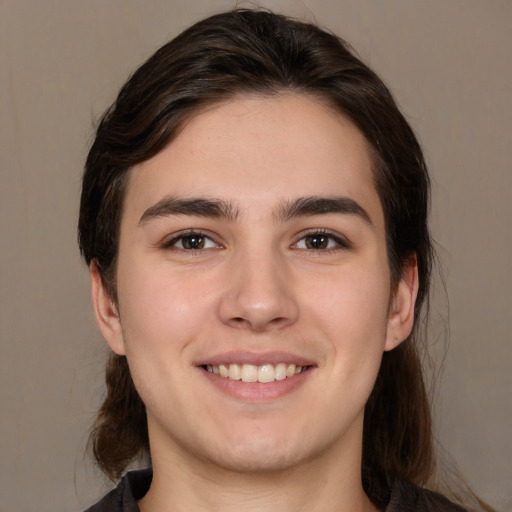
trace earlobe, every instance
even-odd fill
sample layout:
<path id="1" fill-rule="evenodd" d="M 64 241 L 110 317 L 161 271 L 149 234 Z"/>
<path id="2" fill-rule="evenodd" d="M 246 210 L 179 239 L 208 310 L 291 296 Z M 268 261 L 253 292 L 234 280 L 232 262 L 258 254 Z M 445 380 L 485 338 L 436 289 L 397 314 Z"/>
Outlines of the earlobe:
<path id="1" fill-rule="evenodd" d="M 98 325 L 103 336 L 112 350 L 119 355 L 125 355 L 125 351 L 124 342 L 120 320 L 117 308 L 106 289 L 98 267 L 95 261 L 90 263 L 91 290 L 92 300 L 96 318 Z"/>
<path id="2" fill-rule="evenodd" d="M 389 351 L 395 348 L 410 335 L 414 325 L 414 319 L 415 304 L 419 286 L 417 262 L 416 256 L 412 256 L 406 265 L 401 279 L 397 287 L 391 304 L 388 321 L 386 341 L 384 350 Z"/>

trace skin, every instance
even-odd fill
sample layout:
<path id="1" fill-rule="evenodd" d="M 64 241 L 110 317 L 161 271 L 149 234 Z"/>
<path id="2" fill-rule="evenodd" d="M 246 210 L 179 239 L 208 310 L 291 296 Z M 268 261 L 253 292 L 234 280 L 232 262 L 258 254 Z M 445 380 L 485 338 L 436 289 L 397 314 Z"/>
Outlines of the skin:
<path id="1" fill-rule="evenodd" d="M 131 170 L 122 219 L 117 275 L 118 305 L 111 303 L 94 263 L 91 267 L 93 301 L 100 329 L 113 351 L 127 356 L 134 382 L 147 410 L 154 478 L 148 494 L 139 503 L 142 511 L 186 510 L 347 511 L 374 510 L 362 489 L 360 477 L 364 407 L 373 386 L 383 352 L 395 348 L 412 330 L 417 281 L 415 261 L 410 261 L 396 290 L 391 290 L 382 207 L 372 180 L 372 162 L 365 138 L 350 121 L 313 98 L 284 93 L 275 97 L 241 97 L 200 112 L 162 152 Z M 283 385 L 238 385 L 232 391 L 200 366 L 213 358 L 271 358 L 301 358 L 310 363 L 307 371 Z M 303 197 L 344 198 L 361 210 L 282 215 L 287 205 Z M 205 198 L 224 201 L 230 208 L 222 214 L 169 213 L 168 198 L 178 200 Z M 202 236 L 203 249 L 189 249 L 192 239 L 188 230 Z M 315 233 L 326 243 L 312 248 Z"/>

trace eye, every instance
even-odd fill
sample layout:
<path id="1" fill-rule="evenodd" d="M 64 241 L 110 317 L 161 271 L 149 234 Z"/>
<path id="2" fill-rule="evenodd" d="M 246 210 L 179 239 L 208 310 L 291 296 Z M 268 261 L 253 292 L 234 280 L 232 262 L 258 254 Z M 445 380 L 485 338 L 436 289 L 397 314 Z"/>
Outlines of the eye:
<path id="1" fill-rule="evenodd" d="M 296 249 L 301 249 L 317 251 L 322 251 L 349 248 L 350 246 L 349 242 L 342 237 L 323 231 L 314 231 L 299 239 L 297 243 L 293 247 Z"/>
<path id="2" fill-rule="evenodd" d="M 176 236 L 164 244 L 164 248 L 170 248 L 174 249 L 190 251 L 218 248 L 221 247 L 213 241 L 210 237 L 200 232 L 187 232 Z"/>

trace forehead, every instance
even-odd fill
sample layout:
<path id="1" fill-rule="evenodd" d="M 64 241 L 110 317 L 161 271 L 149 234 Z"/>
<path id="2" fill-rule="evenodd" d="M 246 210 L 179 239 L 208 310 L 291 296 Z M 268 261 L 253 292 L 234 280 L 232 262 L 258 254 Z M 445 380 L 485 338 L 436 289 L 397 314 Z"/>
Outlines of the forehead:
<path id="1" fill-rule="evenodd" d="M 316 98 L 295 94 L 281 94 L 273 97 L 244 96 L 215 105 L 200 111 L 188 121 L 178 136 L 165 148 L 153 158 L 134 167 L 130 172 L 125 205 L 140 212 L 166 195 L 182 197 L 219 197 L 235 203 L 242 209 L 271 206 L 272 201 L 284 201 L 302 196 L 344 195 L 366 203 L 366 208 L 380 221 L 381 205 L 373 183 L 372 158 L 370 148 L 365 138 L 350 120 Z"/>

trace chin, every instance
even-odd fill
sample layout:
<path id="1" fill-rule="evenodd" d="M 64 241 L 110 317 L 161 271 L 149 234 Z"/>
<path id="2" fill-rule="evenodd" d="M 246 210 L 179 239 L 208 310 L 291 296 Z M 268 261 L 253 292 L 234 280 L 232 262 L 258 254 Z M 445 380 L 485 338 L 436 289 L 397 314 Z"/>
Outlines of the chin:
<path id="1" fill-rule="evenodd" d="M 268 473 L 281 472 L 298 466 L 308 459 L 313 458 L 321 451 L 320 447 L 316 450 L 312 447 L 305 446 L 304 442 L 293 442 L 291 438 L 284 439 L 278 436 L 269 436 L 267 432 L 257 434 L 253 432 L 238 439 L 232 438 L 222 449 L 215 452 L 210 451 L 209 461 L 224 470 L 241 473 Z"/>
<path id="2" fill-rule="evenodd" d="M 296 466 L 300 463 L 300 456 L 283 453 L 279 453 L 275 450 L 260 450 L 244 449 L 233 452 L 225 453 L 220 456 L 214 457 L 213 463 L 224 470 L 232 472 L 250 474 L 265 474 L 285 471 Z"/>

